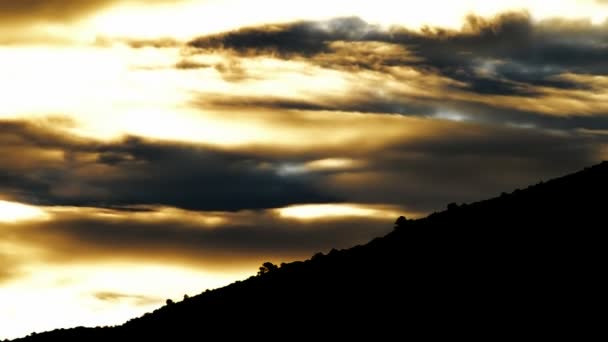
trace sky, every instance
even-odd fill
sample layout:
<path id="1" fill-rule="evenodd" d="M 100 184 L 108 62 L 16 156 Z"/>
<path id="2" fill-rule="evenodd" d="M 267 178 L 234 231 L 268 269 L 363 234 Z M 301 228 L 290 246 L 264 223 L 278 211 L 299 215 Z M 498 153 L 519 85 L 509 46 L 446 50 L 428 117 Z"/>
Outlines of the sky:
<path id="1" fill-rule="evenodd" d="M 119 324 L 173 301 L 252 276 L 263 261 L 281 263 L 310 257 L 314 253 L 353 246 L 389 232 L 397 216 L 418 217 L 443 209 L 450 202 L 472 202 L 575 171 L 608 158 L 608 0 L 524 1 L 421 1 L 139 0 L 0 0 L 0 304 L 0 340 L 58 328 Z"/>

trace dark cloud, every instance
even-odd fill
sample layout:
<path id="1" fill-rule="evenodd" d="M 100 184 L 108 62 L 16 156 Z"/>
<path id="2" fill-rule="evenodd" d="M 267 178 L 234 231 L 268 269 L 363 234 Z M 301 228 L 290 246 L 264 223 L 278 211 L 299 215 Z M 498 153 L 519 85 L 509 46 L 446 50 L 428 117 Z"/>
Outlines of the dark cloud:
<path id="1" fill-rule="evenodd" d="M 420 121 L 434 128 L 415 139 L 401 138 L 378 150 L 353 149 L 349 146 L 331 152 L 343 158 L 350 158 L 363 162 L 352 167 L 314 171 L 314 179 L 326 192 L 354 203 L 391 204 L 404 208 L 408 212 L 430 212 L 443 209 L 448 202 L 469 202 L 493 196 L 574 171 L 599 161 L 600 149 L 608 143 L 608 137 L 591 135 L 440 121 L 427 120 Z M 4 229 L 0 234 L 0 241 L 10 235 L 13 243 L 38 246 L 53 246 L 43 258 L 50 262 L 62 262 L 102 260 L 145 260 L 149 262 L 170 262 L 222 269 L 255 266 L 266 259 L 278 262 L 306 257 L 315 252 L 358 244 L 389 231 L 393 219 L 353 218 L 327 219 L 304 221 L 282 217 L 276 211 L 202 212 L 179 211 L 158 216 L 155 207 L 123 207 L 119 209 L 78 209 L 56 212 L 49 221 L 29 222 Z M 140 161 L 145 164 L 165 160 L 165 154 L 177 156 L 170 161 L 182 160 L 185 153 L 187 163 L 167 164 L 179 170 L 185 168 L 187 164 L 196 165 L 197 150 L 140 146 L 136 143 L 137 149 L 143 148 L 145 152 L 133 153 L 126 146 L 121 149 L 102 147 L 117 155 L 108 155 L 105 164 L 128 170 Z M 304 163 L 326 156 L 327 151 L 311 151 L 294 156 L 292 152 L 272 150 L 269 146 L 269 151 L 259 150 L 255 153 L 239 153 L 257 161 L 256 155 L 272 155 L 272 159 Z M 110 181 L 117 194 L 114 200 L 105 203 L 119 205 L 144 202 L 139 200 L 120 201 L 131 193 L 144 191 L 135 178 L 128 176 L 130 184 Z M 233 167 L 248 169 L 247 164 L 224 162 L 233 158 L 222 155 L 221 159 L 211 159 L 230 174 Z M 267 202 L 260 190 L 273 184 L 254 185 L 230 178 L 255 193 L 250 196 Z M 172 192 L 162 189 L 162 181 L 149 180 L 145 191 L 151 194 Z M 231 192 L 232 185 L 212 178 L 211 182 Z M 188 196 L 191 182 L 187 180 L 179 188 L 182 194 Z M 409 119 L 403 122 L 415 130 L 424 128 Z M 234 204 L 221 204 L 206 207 L 234 209 Z M 180 204 L 172 197 L 167 195 L 166 205 Z M 164 179 L 163 174 L 153 171 L 152 176 Z"/>
<path id="2" fill-rule="evenodd" d="M 5 122 L 0 122 L 0 140 L 3 146 L 3 158 L 0 162 L 0 190 L 23 202 L 52 205 L 103 206 L 121 206 L 151 204 L 159 204 L 195 210 L 232 210 L 274 208 L 299 203 L 331 202 L 337 200 L 335 196 L 325 193 L 315 185 L 317 181 L 314 176 L 281 176 L 271 165 L 276 164 L 276 160 L 267 160 L 260 156 L 193 145 L 147 141 L 133 136 L 110 144 L 72 138 L 66 134 L 55 133 L 51 129 L 22 122 Z"/>
<path id="3" fill-rule="evenodd" d="M 428 212 L 442 209 L 449 202 L 469 202 L 494 196 L 575 171 L 599 162 L 601 149 L 608 143 L 608 139 L 553 131 L 460 124 L 448 124 L 430 136 L 397 142 L 380 153 L 371 155 L 365 168 L 344 172 L 338 172 L 329 177 L 327 188 L 352 201 L 373 203 L 377 201 L 402 205 L 415 211 Z"/>
<path id="4" fill-rule="evenodd" d="M 258 27 L 244 28 L 226 33 L 201 37 L 191 41 L 189 46 L 205 50 L 225 49 L 248 55 L 269 54 L 277 55 L 284 58 L 299 55 L 310 56 L 329 51 L 329 42 L 341 40 L 373 40 L 374 32 L 380 30 L 370 26 L 360 18 L 340 18 L 322 22 L 303 21 L 290 24 L 266 25 Z"/>
<path id="5" fill-rule="evenodd" d="M 318 94 L 305 99 L 268 95 L 261 97 L 204 94 L 196 104 L 203 108 L 217 108 L 228 111 L 261 108 L 285 111 L 318 111 L 381 113 L 437 118 L 453 115 L 466 121 L 513 126 L 565 130 L 588 129 L 606 129 L 608 117 L 594 95 L 604 91 L 605 83 L 586 78 L 608 73 L 607 54 L 608 24 L 592 25 L 589 21 L 556 19 L 533 22 L 526 12 L 512 12 L 487 19 L 470 15 L 460 31 L 428 27 L 418 32 L 399 27 L 384 30 L 356 18 L 345 18 L 326 21 L 302 21 L 290 24 L 268 25 L 202 37 L 189 43 L 195 52 L 220 51 L 228 55 L 231 60 L 261 55 L 309 62 L 325 68 L 337 69 L 361 76 L 347 92 L 338 94 Z M 404 91 L 400 92 L 397 86 L 389 82 L 402 83 Z"/>
<path id="6" fill-rule="evenodd" d="M 130 213 L 105 211 L 105 215 L 96 215 L 93 211 L 74 211 L 55 214 L 52 220 L 38 223 L 30 222 L 10 227 L 0 232 L 0 239 L 10 234 L 14 243 L 42 247 L 40 258 L 50 263 L 64 263 L 94 261 L 131 260 L 188 265 L 226 271 L 230 268 L 241 269 L 245 266 L 254 268 L 266 259 L 278 262 L 308 257 L 319 251 L 328 251 L 332 248 L 345 248 L 365 242 L 374 237 L 385 234 L 392 229 L 393 218 L 383 219 L 349 218 L 306 221 L 284 218 L 272 212 L 213 213 L 226 220 L 219 225 L 208 225 L 200 220 L 197 213 L 184 212 L 147 219 L 143 216 L 133 217 Z"/>
<path id="7" fill-rule="evenodd" d="M 249 147 L 228 151 L 203 146 L 149 141 L 132 137 L 111 144 L 73 139 L 68 135 L 57 135 L 40 128 L 40 137 L 35 134 L 36 129 L 23 123 L 5 123 L 4 128 L 12 127 L 13 134 L 0 134 L 4 158 L 0 162 L 0 192 L 20 201 L 48 205 L 68 205 L 115 208 L 137 205 L 162 205 L 192 210 L 215 211 L 274 208 L 301 203 L 322 203 L 339 201 L 394 204 L 420 212 L 434 211 L 453 201 L 472 201 L 566 173 L 598 162 L 607 143 L 605 135 L 580 132 L 534 128 L 522 128 L 429 119 L 405 119 L 393 122 L 414 131 L 427 132 L 416 136 L 394 137 L 377 147 L 362 145 L 355 149 L 349 145 L 323 149 L 288 149 L 278 145 Z M 284 166 L 304 170 L 307 162 L 336 157 L 361 161 L 363 166 L 333 170 L 312 170 L 290 173 L 282 172 Z M 290 115 L 282 115 L 285 120 L 298 120 Z M 311 122 L 293 123 L 307 125 Z"/>
<path id="8" fill-rule="evenodd" d="M 532 96 L 539 94 L 534 86 L 543 86 L 565 89 L 579 89 L 587 86 L 564 80 L 556 80 L 555 76 L 568 72 L 580 73 L 608 74 L 608 25 L 593 25 L 588 21 L 548 20 L 533 24 L 529 14 L 522 12 L 500 14 L 491 20 L 470 15 L 462 29 L 458 31 L 427 27 L 420 32 L 397 27 L 385 31 L 356 18 L 344 18 L 325 21 L 303 21 L 290 24 L 268 25 L 201 37 L 190 42 L 190 46 L 201 51 L 223 51 L 243 56 L 269 55 L 281 58 L 303 58 L 327 67 L 382 70 L 392 66 L 407 65 L 431 72 L 436 72 L 465 84 L 457 87 L 481 94 Z M 404 49 L 402 55 L 375 56 L 372 60 L 361 58 L 349 58 L 348 50 L 357 50 L 364 43 L 381 43 L 399 46 Z"/>

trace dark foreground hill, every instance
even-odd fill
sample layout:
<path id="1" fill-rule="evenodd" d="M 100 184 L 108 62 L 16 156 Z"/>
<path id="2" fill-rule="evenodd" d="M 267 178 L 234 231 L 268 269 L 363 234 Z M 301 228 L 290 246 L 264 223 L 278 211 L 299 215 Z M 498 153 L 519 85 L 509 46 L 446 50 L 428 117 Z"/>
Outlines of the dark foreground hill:
<path id="1" fill-rule="evenodd" d="M 396 339 L 433 339 L 438 337 L 475 339 L 568 337 L 587 338 L 597 332 L 603 319 L 606 285 L 605 239 L 608 185 L 608 162 L 580 172 L 485 201 L 467 205 L 450 205 L 448 210 L 419 220 L 402 222 L 393 232 L 366 245 L 314 257 L 309 261 L 290 263 L 262 275 L 170 305 L 118 327 L 106 328 L 61 330 L 29 337 L 26 341 L 178 340 L 183 341 L 205 340 L 212 341 L 242 338 L 285 341 L 360 338 L 377 340 Z"/>

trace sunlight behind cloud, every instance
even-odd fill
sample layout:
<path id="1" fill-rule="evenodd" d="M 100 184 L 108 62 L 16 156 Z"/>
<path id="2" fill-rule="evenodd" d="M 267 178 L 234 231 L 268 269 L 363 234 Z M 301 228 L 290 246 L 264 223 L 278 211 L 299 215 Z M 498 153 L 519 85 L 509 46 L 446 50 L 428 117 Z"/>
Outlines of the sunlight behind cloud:
<path id="1" fill-rule="evenodd" d="M 328 159 L 323 159 L 312 161 L 306 164 L 306 167 L 312 170 L 338 170 L 355 168 L 364 164 L 363 162 L 351 159 L 345 158 L 326 158 Z"/>
<path id="2" fill-rule="evenodd" d="M 42 219 L 48 216 L 46 214 L 43 210 L 36 207 L 19 203 L 0 200 L 0 223 L 13 223 L 35 219 Z"/>
<path id="3" fill-rule="evenodd" d="M 296 205 L 278 209 L 275 210 L 281 217 L 298 219 L 303 220 L 309 220 L 333 218 L 352 217 L 396 218 L 403 214 L 399 208 L 388 206 L 353 204 L 307 204 L 305 205 Z"/>

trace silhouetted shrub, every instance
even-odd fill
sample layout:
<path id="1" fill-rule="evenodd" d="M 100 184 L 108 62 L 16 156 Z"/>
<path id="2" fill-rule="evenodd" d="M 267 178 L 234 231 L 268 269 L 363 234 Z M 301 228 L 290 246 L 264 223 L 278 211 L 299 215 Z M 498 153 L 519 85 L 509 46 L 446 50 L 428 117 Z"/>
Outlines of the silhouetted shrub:
<path id="1" fill-rule="evenodd" d="M 317 261 L 323 258 L 324 256 L 324 254 L 320 252 L 318 253 L 317 253 L 310 259 L 313 261 Z"/>
<path id="2" fill-rule="evenodd" d="M 279 267 L 270 262 L 265 262 L 259 269 L 258 275 L 262 275 L 275 271 L 279 269 Z"/>
<path id="3" fill-rule="evenodd" d="M 400 216 L 395 222 L 395 228 L 402 228 L 406 226 L 408 222 L 407 218 L 404 216 Z"/>
<path id="4" fill-rule="evenodd" d="M 173 305 L 174 303 L 171 299 L 167 299 L 166 301 L 166 305 L 170 306 L 168 305 Z"/>
<path id="5" fill-rule="evenodd" d="M 449 203 L 447 207 L 448 211 L 453 211 L 458 209 L 459 208 L 458 204 L 454 203 Z"/>

